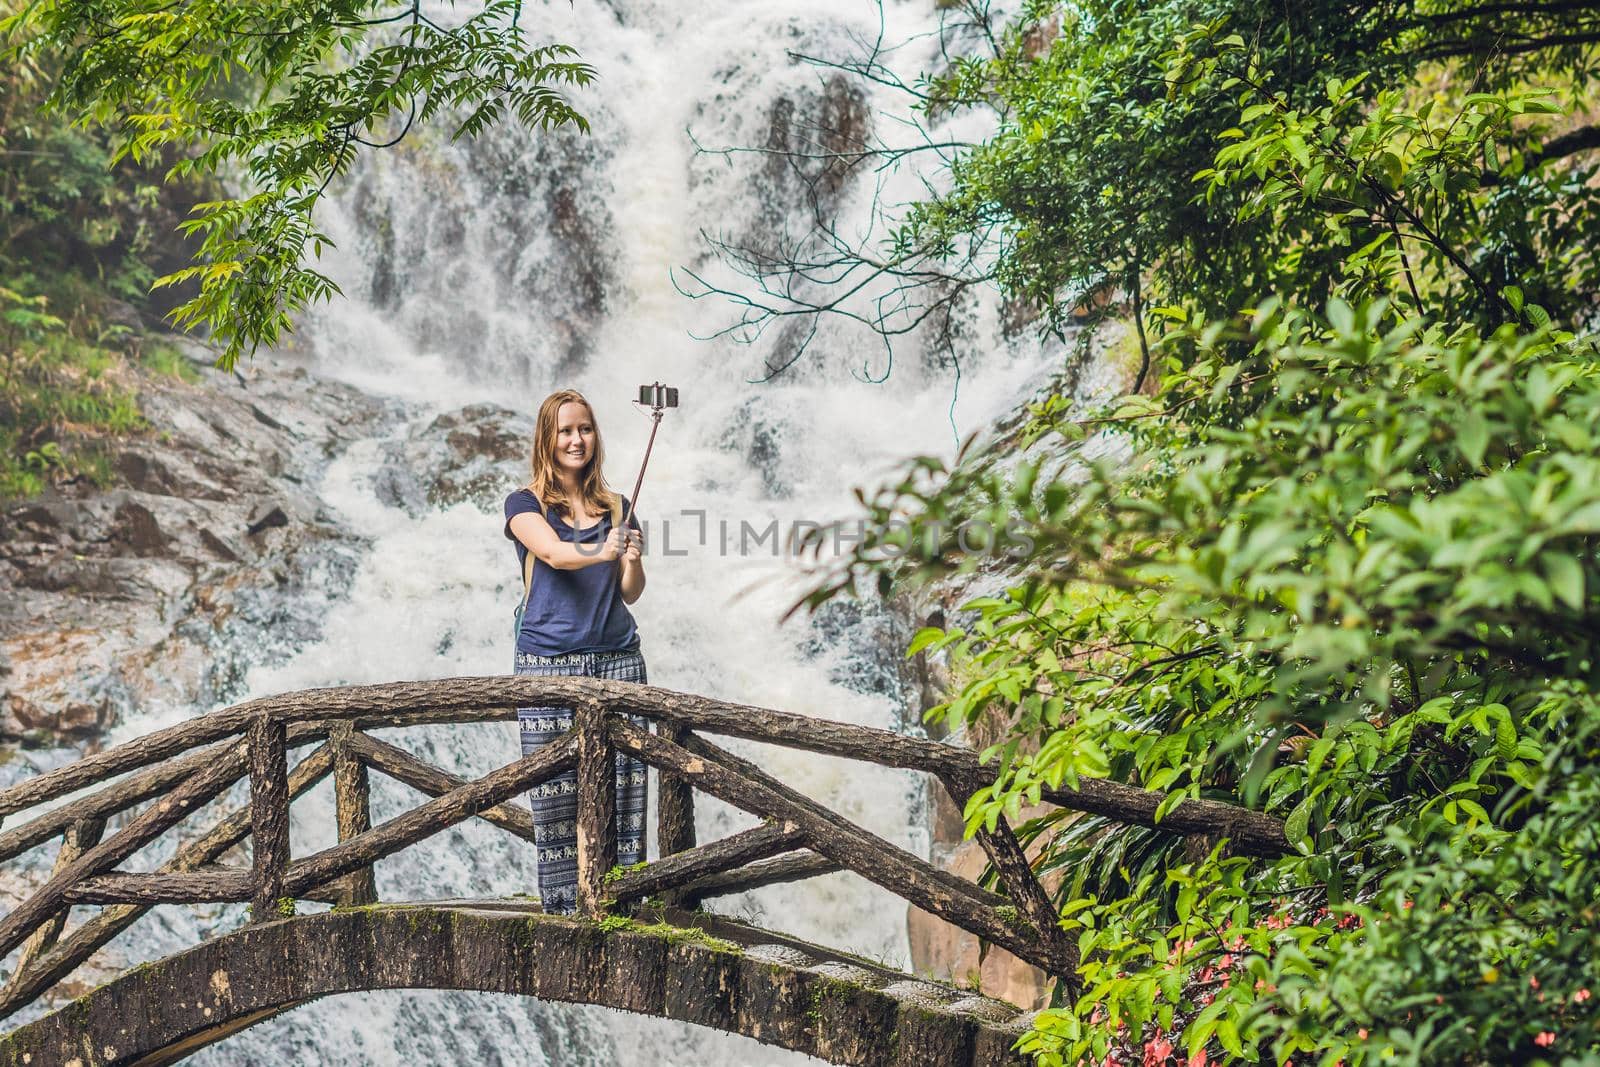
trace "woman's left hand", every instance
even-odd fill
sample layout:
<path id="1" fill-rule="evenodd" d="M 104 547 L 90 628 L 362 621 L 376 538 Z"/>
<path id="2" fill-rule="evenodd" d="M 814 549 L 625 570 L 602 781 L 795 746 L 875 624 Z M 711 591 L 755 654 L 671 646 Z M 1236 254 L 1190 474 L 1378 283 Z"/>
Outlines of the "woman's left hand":
<path id="1" fill-rule="evenodd" d="M 642 535 L 638 531 L 628 530 L 627 535 L 627 540 L 621 559 L 624 565 L 636 566 L 640 564 L 641 558 Z"/>

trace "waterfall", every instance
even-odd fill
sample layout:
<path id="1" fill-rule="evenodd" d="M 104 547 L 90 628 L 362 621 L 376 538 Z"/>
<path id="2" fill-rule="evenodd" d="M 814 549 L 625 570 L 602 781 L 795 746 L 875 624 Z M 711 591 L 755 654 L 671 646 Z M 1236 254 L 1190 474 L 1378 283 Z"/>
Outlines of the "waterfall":
<path id="1" fill-rule="evenodd" d="M 714 271 L 701 231 L 760 243 L 807 224 L 792 175 L 770 156 L 697 154 L 688 131 L 704 146 L 767 145 L 832 116 L 894 138 L 905 97 L 792 58 L 791 52 L 844 59 L 879 34 L 879 10 L 866 0 L 818 0 L 814 3 L 583 0 L 526 5 L 531 38 L 572 42 L 601 77 L 575 98 L 593 133 L 497 131 L 470 143 L 452 143 L 436 128 L 365 160 L 343 181 L 322 220 L 338 244 L 322 263 L 347 295 L 306 318 L 291 346 L 258 359 L 293 362 L 393 400 L 387 429 L 332 461 L 320 490 L 325 505 L 372 546 L 347 592 L 330 599 L 321 639 L 248 674 L 243 697 L 345 683 L 510 672 L 510 613 L 521 585 L 496 502 L 526 476 L 521 462 L 501 464 L 499 490 L 441 507 L 402 507 L 376 487 L 404 463 L 405 443 L 445 410 L 490 403 L 530 416 L 546 392 L 571 385 L 590 397 L 605 438 L 611 486 L 629 493 L 650 424 L 628 403 L 638 384 L 659 380 L 682 389 L 682 406 L 663 422 L 638 512 L 651 526 L 647 592 L 634 608 L 653 684 L 815 716 L 900 729 L 905 711 L 893 668 L 904 637 L 882 605 L 867 603 L 780 627 L 776 619 L 800 591 L 791 566 L 764 545 L 722 553 L 720 531 L 834 519 L 853 514 L 852 488 L 888 476 L 914 452 L 952 453 L 954 440 L 1012 413 L 1061 360 L 1030 336 L 1005 337 L 995 301 L 973 304 L 960 320 L 964 375 L 957 395 L 954 366 L 904 338 L 885 382 L 883 352 L 867 332 L 824 323 L 806 359 L 770 382 L 751 384 L 796 338 L 778 327 L 758 346 L 699 340 L 736 314 L 725 301 L 688 301 L 673 289 L 672 270 Z M 799 1064 L 810 1059 L 678 1024 L 501 996 L 418 991 L 350 996 L 304 1006 L 197 1054 L 197 1064 Z M 714 909 L 902 967 L 908 964 L 903 902 L 849 874 L 713 901 Z M 532 891 L 534 866 L 526 845 L 487 825 L 465 826 L 377 864 L 380 897 L 419 899 Z M 922 783 L 900 772 L 752 745 L 734 745 L 791 784 L 897 844 L 926 854 Z M 482 774 L 518 754 L 513 724 L 388 731 L 385 737 L 458 774 Z M 937 65 L 936 0 L 905 0 L 884 6 L 885 40 L 911 42 L 892 58 L 908 79 Z M 242 920 L 239 907 L 165 909 L 138 929 L 135 956 L 169 952 Z M 917 197 L 915 163 L 900 171 L 824 183 L 828 206 L 864 227 L 876 181 L 889 202 Z M 296 805 L 292 848 L 300 855 L 334 842 L 331 785 L 324 783 Z M 753 824 L 753 819 L 700 797 L 701 841 Z M 375 823 L 418 803 L 416 794 L 374 775 Z"/>

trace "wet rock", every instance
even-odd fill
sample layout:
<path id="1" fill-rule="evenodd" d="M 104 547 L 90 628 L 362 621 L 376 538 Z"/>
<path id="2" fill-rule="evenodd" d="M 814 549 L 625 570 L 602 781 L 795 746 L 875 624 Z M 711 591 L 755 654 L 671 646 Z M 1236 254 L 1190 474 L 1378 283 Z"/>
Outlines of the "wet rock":
<path id="1" fill-rule="evenodd" d="M 54 592 L 77 593 L 96 598 L 128 598 L 129 590 L 121 583 L 119 575 L 111 560 L 89 558 L 73 554 L 60 553 L 18 562 L 18 586 L 40 592 Z"/>
<path id="2" fill-rule="evenodd" d="M 421 479 L 405 460 L 403 448 L 395 448 L 390 451 L 386 459 L 373 476 L 372 488 L 377 499 L 387 506 L 401 510 L 412 516 L 420 515 L 428 506 L 427 494 Z"/>
<path id="3" fill-rule="evenodd" d="M 131 331 L 139 331 L 143 329 L 143 319 L 139 310 L 130 303 L 114 299 L 104 298 L 99 302 L 99 316 L 106 325 L 119 326 Z"/>
<path id="4" fill-rule="evenodd" d="M 418 427 L 390 449 L 373 483 L 378 498 L 415 516 L 431 507 L 444 508 L 467 502 L 484 509 L 497 509 L 508 487 L 525 481 L 533 420 L 511 410 L 490 404 L 477 404 L 439 415 L 425 426 Z"/>
<path id="5" fill-rule="evenodd" d="M 121 444 L 112 464 L 120 483 L 107 491 L 80 484 L 58 487 L 40 498 L 0 510 L 0 581 L 16 593 L 0 602 L 0 741 L 49 747 L 96 745 L 107 727 L 137 711 L 171 708 L 192 712 L 235 698 L 249 666 L 288 654 L 297 643 L 316 636 L 326 604 L 351 580 L 365 540 L 331 519 L 315 494 L 324 469 L 353 441 L 370 435 L 385 407 L 353 389 L 258 365 L 232 374 L 209 369 L 210 352 L 186 338 L 173 340 L 198 365 L 208 365 L 199 386 L 152 378 L 141 381 L 140 405 L 155 431 Z"/>
<path id="6" fill-rule="evenodd" d="M 201 543 L 221 559 L 231 562 L 238 562 L 240 557 L 230 546 L 208 528 L 199 528 L 198 535 Z"/>
<path id="7" fill-rule="evenodd" d="M 506 468 L 525 462 L 532 431 L 531 421 L 520 418 L 514 411 L 490 405 L 475 405 L 437 417 L 423 433 L 423 439 L 442 434 L 447 451 L 442 463 L 432 468 L 436 473 L 428 487 L 428 500 L 436 506 L 446 506 L 463 501 L 486 503 L 503 492 L 508 481 Z"/>
<path id="8" fill-rule="evenodd" d="M 786 217 L 795 203 L 817 203 L 817 218 L 833 218 L 841 194 L 868 144 L 872 133 L 871 112 L 862 88 L 841 72 L 827 79 L 820 93 L 811 92 L 778 97 L 770 107 L 767 139 L 765 201 L 773 213 Z"/>
<path id="9" fill-rule="evenodd" d="M 115 513 L 109 539 L 126 547 L 133 553 L 141 556 L 157 554 L 169 543 L 154 514 L 146 507 L 136 502 L 126 501 L 119 505 Z"/>
<path id="10" fill-rule="evenodd" d="M 136 449 L 128 449 L 118 454 L 115 461 L 115 467 L 118 477 L 127 485 L 140 491 L 160 495 L 174 495 L 180 485 L 173 474 L 160 459 Z"/>
<path id="11" fill-rule="evenodd" d="M 613 203 L 635 190 L 609 190 L 611 147 L 606 140 L 563 129 L 532 133 L 512 126 L 492 128 L 461 150 L 390 162 L 376 159 L 357 165 L 351 176 L 356 191 L 346 199 L 360 235 L 356 252 L 369 271 L 355 282 L 373 306 L 387 312 L 385 327 L 405 337 L 417 351 L 469 358 L 486 373 L 504 375 L 506 382 L 525 385 L 528 366 L 544 367 L 557 377 L 570 377 L 588 364 L 620 283 L 618 259 L 606 244 L 606 235 L 616 231 Z M 539 327 L 533 331 L 515 309 L 537 306 Z M 320 330 L 321 340 L 308 336 L 311 345 L 329 343 L 330 332 Z M 589 115 L 599 126 L 608 122 L 600 102 L 601 112 Z M 419 293 L 438 293 L 440 300 L 415 300 Z M 469 291 L 475 299 L 457 299 Z"/>
<path id="12" fill-rule="evenodd" d="M 800 646 L 802 652 L 813 657 L 847 648 L 848 654 L 839 656 L 830 667 L 830 681 L 856 692 L 890 698 L 903 703 L 916 691 L 916 677 L 904 655 L 904 650 L 913 631 L 907 629 L 899 612 L 877 601 L 836 599 L 826 603 L 808 617 L 810 632 Z M 915 719 L 910 719 L 908 725 L 915 726 Z"/>
<path id="13" fill-rule="evenodd" d="M 257 404 L 250 404 L 249 409 L 252 416 L 259 422 L 271 429 L 290 436 L 299 436 L 292 428 L 272 417 Z"/>
<path id="14" fill-rule="evenodd" d="M 741 402 L 722 431 L 717 447 L 740 456 L 759 473 L 765 491 L 772 499 L 787 499 L 791 494 L 791 483 L 794 473 L 784 468 L 785 454 L 782 443 L 793 430 L 793 422 L 780 410 L 774 410 L 767 395 L 758 395 Z"/>
<path id="15" fill-rule="evenodd" d="M 246 532 L 250 536 L 254 536 L 268 529 L 287 526 L 289 522 L 288 516 L 281 507 L 274 505 L 269 507 L 260 508 L 249 521 Z"/>
<path id="16" fill-rule="evenodd" d="M 6 539 L 37 543 L 57 538 L 66 519 L 66 509 L 60 501 L 20 506 L 0 520 L 0 536 Z"/>
<path id="17" fill-rule="evenodd" d="M 721 130 L 721 143 L 691 161 L 691 187 L 707 186 L 747 207 L 720 221 L 701 254 L 701 266 L 719 258 L 743 271 L 779 270 L 779 276 L 765 279 L 792 299 L 824 301 L 828 293 L 801 274 L 789 277 L 779 268 L 786 263 L 833 263 L 839 258 L 839 243 L 850 244 L 851 234 L 831 232 L 820 220 L 838 219 L 847 208 L 846 199 L 861 188 L 862 167 L 875 165 L 870 151 L 874 143 L 873 110 L 858 80 L 838 71 L 817 84 L 797 85 L 771 99 L 765 111 L 750 109 L 738 90 L 754 84 L 755 74 L 735 63 L 718 77 L 719 91 L 698 101 L 691 130 Z M 805 315 L 772 322 L 759 347 L 768 377 L 820 368 L 828 345 L 815 343 L 818 323 Z M 749 112 L 729 129 L 728 111 Z"/>

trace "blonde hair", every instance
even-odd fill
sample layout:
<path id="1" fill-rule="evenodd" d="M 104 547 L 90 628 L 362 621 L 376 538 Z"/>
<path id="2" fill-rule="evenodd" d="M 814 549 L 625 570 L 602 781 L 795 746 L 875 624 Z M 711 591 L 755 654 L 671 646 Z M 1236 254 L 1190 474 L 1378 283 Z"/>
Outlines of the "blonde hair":
<path id="1" fill-rule="evenodd" d="M 603 440 L 592 406 L 577 390 L 565 389 L 551 394 L 540 405 L 533 436 L 530 459 L 531 479 L 527 487 L 545 506 L 554 506 L 570 520 L 572 516 L 571 504 L 559 478 L 555 457 L 559 426 L 559 411 L 564 403 L 578 403 L 585 407 L 594 430 L 594 448 L 579 483 L 579 494 L 588 512 L 609 513 L 613 525 L 620 523 L 622 506 L 620 496 L 609 488 L 603 476 L 604 452 Z"/>

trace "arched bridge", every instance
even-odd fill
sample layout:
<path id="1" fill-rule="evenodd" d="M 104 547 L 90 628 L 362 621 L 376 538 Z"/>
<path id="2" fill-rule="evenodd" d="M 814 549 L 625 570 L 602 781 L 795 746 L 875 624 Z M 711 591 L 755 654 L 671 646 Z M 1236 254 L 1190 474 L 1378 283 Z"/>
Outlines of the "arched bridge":
<path id="1" fill-rule="evenodd" d="M 852 823 L 703 736 L 736 737 L 929 773 L 961 804 L 993 777 L 970 750 L 901 735 L 631 684 L 583 678 L 494 677 L 315 690 L 248 702 L 153 733 L 0 791 L 0 816 L 43 809 L 0 835 L 0 863 L 60 841 L 51 873 L 0 922 L 0 954 L 13 960 L 0 1011 L 9 1016 L 45 995 L 153 905 L 248 901 L 252 921 L 242 929 L 134 969 L 52 1013 L 0 1036 L 0 1064 L 167 1064 L 244 1027 L 322 995 L 385 988 L 475 989 L 597 1004 L 698 1023 L 848 1065 L 1006 1064 L 1029 1019 L 1015 1007 L 695 910 L 706 898 L 845 869 L 1073 984 L 1077 954 L 1006 821 L 978 833 L 1002 893 L 962 880 Z M 511 799 L 575 767 L 578 780 L 579 918 L 544 916 L 529 900 L 376 903 L 372 863 L 474 816 L 531 842 L 532 816 Z M 562 740 L 473 781 L 461 779 L 367 733 L 376 728 L 505 720 L 527 705 L 571 705 L 575 726 Z M 615 868 L 613 755 L 620 749 L 659 768 L 659 861 L 633 868 Z M 1226 836 L 1239 851 L 1278 852 L 1286 847 L 1278 820 L 1229 805 L 1191 799 L 1159 820 L 1163 831 Z M 1112 782 L 1086 780 L 1043 797 L 1065 807 L 1154 827 L 1163 795 Z M 290 802 L 332 773 L 340 841 L 308 857 L 290 857 Z M 248 776 L 250 804 L 222 813 L 153 872 L 125 872 L 118 866 L 210 805 Z M 697 788 L 757 816 L 760 826 L 702 846 L 694 841 L 693 796 Z M 374 828 L 368 810 L 368 773 L 376 769 L 434 798 Z M 295 900 L 331 901 L 334 910 L 295 917 Z M 101 905 L 98 915 L 66 929 L 74 905 Z M 248 839 L 249 868 L 218 861 Z M 290 768 L 291 751 L 312 748 Z M 108 819 L 126 817 L 108 836 Z"/>

